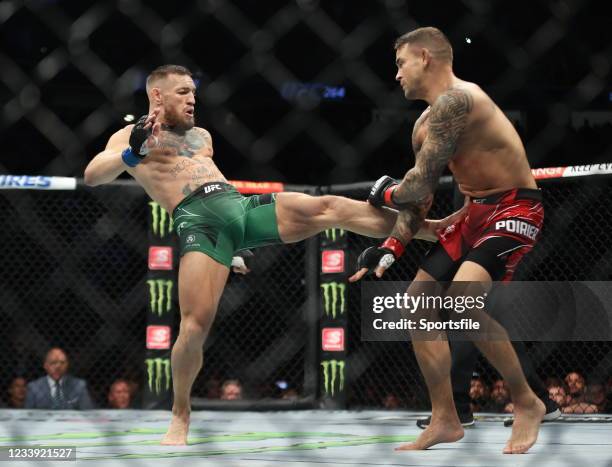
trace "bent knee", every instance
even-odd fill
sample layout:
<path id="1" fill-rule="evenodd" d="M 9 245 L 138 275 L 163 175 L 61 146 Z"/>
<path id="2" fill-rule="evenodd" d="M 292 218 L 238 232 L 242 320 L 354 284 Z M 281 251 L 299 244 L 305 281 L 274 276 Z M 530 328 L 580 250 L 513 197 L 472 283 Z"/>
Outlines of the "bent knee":
<path id="1" fill-rule="evenodd" d="M 332 224 L 335 226 L 339 227 L 344 225 L 349 217 L 358 214 L 351 208 L 353 207 L 349 204 L 354 201 L 343 197 L 331 195 L 325 195 L 321 197 L 320 218 L 324 220 L 327 225 Z"/>
<path id="2" fill-rule="evenodd" d="M 338 210 L 338 204 L 339 197 L 332 195 L 324 195 L 319 197 L 319 201 L 320 205 L 318 214 L 322 216 L 327 216 L 335 214 Z"/>
<path id="3" fill-rule="evenodd" d="M 213 312 L 185 313 L 184 311 L 180 325 L 180 331 L 192 335 L 206 335 L 211 327 L 214 319 L 215 313 Z"/>

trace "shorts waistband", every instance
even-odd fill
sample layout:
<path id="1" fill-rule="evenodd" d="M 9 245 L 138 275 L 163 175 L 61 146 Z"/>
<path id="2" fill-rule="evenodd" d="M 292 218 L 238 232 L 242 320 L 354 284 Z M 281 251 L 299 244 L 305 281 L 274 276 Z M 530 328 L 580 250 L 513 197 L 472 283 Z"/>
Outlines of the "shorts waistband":
<path id="1" fill-rule="evenodd" d="M 540 189 L 519 188 L 501 192 L 478 198 L 472 197 L 471 202 L 478 204 L 499 204 L 505 202 L 512 202 L 516 200 L 529 199 L 541 202 L 542 200 L 542 193 Z"/>
<path id="2" fill-rule="evenodd" d="M 198 198 L 200 199 L 211 196 L 219 194 L 225 192 L 237 192 L 236 188 L 232 185 L 224 182 L 209 182 L 202 185 L 188 195 L 176 206 L 175 210 L 194 199 Z"/>

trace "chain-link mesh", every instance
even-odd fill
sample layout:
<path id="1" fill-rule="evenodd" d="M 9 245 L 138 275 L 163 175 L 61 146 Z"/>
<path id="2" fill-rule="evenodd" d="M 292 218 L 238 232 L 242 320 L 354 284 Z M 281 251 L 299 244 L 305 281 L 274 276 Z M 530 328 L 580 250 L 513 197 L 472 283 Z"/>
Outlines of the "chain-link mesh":
<path id="1" fill-rule="evenodd" d="M 24 376 L 28 381 L 45 374 L 42 365 L 45 354 L 50 347 L 59 346 L 67 351 L 70 362 L 70 373 L 85 379 L 97 407 L 106 407 L 108 388 L 115 379 L 124 378 L 137 383 L 141 390 L 146 382 L 143 373 L 146 319 L 151 300 L 147 278 L 147 196 L 136 186 L 110 186 L 61 192 L 0 191 L 0 212 L 5 221 L 0 232 L 0 254 L 4 266 L 0 274 L 0 334 L 5 350 L 0 357 L 0 385 L 3 389 L 2 399 L 6 398 L 6 389 L 13 377 Z M 225 379 L 237 378 L 243 383 L 245 398 L 280 397 L 281 389 L 274 383 L 282 381 L 300 395 L 304 395 L 306 329 L 305 243 L 258 249 L 253 271 L 247 276 L 231 275 L 205 350 L 205 365 L 194 387 L 193 396 L 219 398 L 219 386 Z M 166 301 L 170 298 L 159 294 L 153 302 Z M 136 394 L 132 405 L 139 406 Z M 173 335 L 179 331 L 177 320 Z"/>
<path id="2" fill-rule="evenodd" d="M 0 200 L 3 217 L 10 220 L 0 232 L 0 244 L 4 265 L 0 300 L 3 338 L 9 350 L 3 355 L 1 379 L 5 385 L 17 374 L 30 378 L 42 374 L 41 361 L 45 351 L 54 344 L 67 348 L 74 373 L 86 379 L 97 402 L 103 406 L 109 383 L 122 375 L 142 382 L 145 316 L 149 305 L 146 293 L 146 199 L 140 189 L 124 186 L 110 186 L 91 190 L 80 189 L 73 192 L 45 192 L 3 191 Z M 194 396 L 218 398 L 218 386 L 224 379 L 237 378 L 243 382 L 246 397 L 257 399 L 281 395 L 275 383 L 282 380 L 303 395 L 306 363 L 304 358 L 307 341 L 305 270 L 307 257 L 304 244 L 259 249 L 253 274 L 230 277 L 206 351 L 206 364 L 194 387 Z M 544 235 L 535 250 L 524 259 L 516 273 L 516 280 L 609 280 L 612 269 L 611 235 L 604 224 L 612 203 L 609 179 L 547 182 L 543 188 L 546 216 Z M 349 362 L 348 369 L 349 406 L 380 406 L 389 394 L 397 396 L 405 407 L 422 408 L 427 406 L 426 392 L 409 344 L 360 341 L 359 287 L 349 287 Z M 612 371 L 612 348 L 608 342 L 578 342 L 570 343 L 532 343 L 527 347 L 541 379 L 564 378 L 569 372 L 578 371 L 592 384 L 605 381 Z M 390 280 L 407 280 L 413 276 L 429 244 L 415 240 L 407 255 L 386 274 Z M 436 200 L 431 217 L 441 217 L 452 211 L 451 191 L 441 191 Z M 353 264 L 359 252 L 373 241 L 352 234 L 349 238 L 349 264 Z M 495 378 L 495 372 L 482 358 L 476 369 L 489 383 Z"/>
<path id="3" fill-rule="evenodd" d="M 48 192 L 36 191 L 1 191 L 0 208 L 4 221 L 0 233 L 0 256 L 3 262 L 0 279 L 0 330 L 3 347 L 0 376 L 4 389 L 14 376 L 24 376 L 28 381 L 43 374 L 43 360 L 50 347 L 59 346 L 67 351 L 70 362 L 70 372 L 87 380 L 93 397 L 101 407 L 106 403 L 106 391 L 115 378 L 126 377 L 141 382 L 141 363 L 143 359 L 146 295 L 142 293 L 145 288 L 147 231 L 144 192 L 138 188 L 110 186 L 94 190 Z"/>
<path id="4" fill-rule="evenodd" d="M 303 395 L 305 367 L 305 349 L 307 340 L 306 305 L 307 294 L 304 282 L 305 264 L 305 249 L 303 244 L 268 247 L 256 250 L 256 259 L 253 271 L 246 276 L 232 275 L 224 292 L 210 337 L 206 344 L 204 368 L 195 382 L 193 396 L 214 397 L 213 393 L 224 380 L 237 378 L 243 385 L 243 398 L 248 399 L 277 398 L 282 395 L 284 384 Z"/>
<path id="5" fill-rule="evenodd" d="M 80 176 L 91 155 L 96 154 L 122 122 L 124 114 L 142 114 L 147 110 L 144 77 L 161 63 L 179 63 L 194 69 L 201 85 L 197 112 L 200 124 L 211 131 L 222 170 L 232 179 L 271 179 L 313 184 L 351 182 L 379 177 L 381 167 L 391 174 L 402 174 L 411 163 L 407 122 L 414 121 L 421 103 L 407 103 L 395 82 L 393 39 L 418 26 L 435 24 L 447 34 L 453 44 L 457 76 L 479 83 L 512 118 L 526 141 L 530 161 L 535 167 L 608 161 L 611 155 L 609 97 L 612 44 L 606 34 L 608 17 L 601 2 L 538 2 L 526 18 L 523 10 L 476 0 L 438 4 L 385 0 L 364 3 L 305 0 L 268 2 L 204 0 L 193 2 L 70 2 L 6 0 L 0 7 L 0 99 L 3 126 L 1 163 L 5 172 Z"/>
<path id="6" fill-rule="evenodd" d="M 0 3 L 0 76 L 1 136 L 0 173 L 34 173 L 81 176 L 89 159 L 103 148 L 109 136 L 123 124 L 123 116 L 147 111 L 144 80 L 150 70 L 163 63 L 180 63 L 193 69 L 200 84 L 198 121 L 212 132 L 219 166 L 228 178 L 258 180 L 271 179 L 314 184 L 351 182 L 379 177 L 381 170 L 399 176 L 411 165 L 408 123 L 414 121 L 422 104 L 407 103 L 393 80 L 394 70 L 393 39 L 418 26 L 434 24 L 446 32 L 453 44 L 457 76 L 479 83 L 510 116 L 524 140 L 533 167 L 611 161 L 609 95 L 612 43 L 607 35 L 609 17 L 600 10 L 604 3 L 566 1 L 533 3 L 527 16 L 522 9 L 476 0 L 436 4 L 390 0 L 374 2 L 321 2 L 314 0 L 272 2 L 203 0 L 195 2 L 68 2 L 7 0 Z M 567 279 L 609 279 L 609 251 L 606 246 L 608 219 L 593 207 L 606 199 L 587 188 L 558 190 L 558 219 L 548 210 L 548 225 L 569 226 L 554 236 L 551 229 L 516 277 Z M 72 267 L 68 259 L 78 251 L 65 247 L 66 255 L 55 257 L 39 246 L 40 238 L 23 222 L 22 242 L 5 242 L 1 247 L 8 257 L 32 257 L 26 244 L 33 243 L 39 267 L 27 273 L 2 272 L 10 286 L 2 287 L 3 303 L 25 303 L 38 295 L 40 277 L 52 286 L 46 292 L 52 299 L 35 307 L 65 314 L 59 303 L 80 302 L 94 330 L 102 303 L 127 297 L 130 280 L 118 280 L 104 267 L 87 269 L 86 274 L 101 274 L 101 300 L 87 299 L 82 287 L 69 293 L 58 275 L 48 278 L 47 271 Z M 404 386 L 400 370 L 375 379 L 374 374 L 353 398 L 356 402 L 378 404 L 381 394 L 373 389 L 379 382 L 397 378 L 393 387 Z M 375 354 L 372 346 L 356 347 L 354 371 L 374 370 L 373 357 L 402 346 L 380 343 Z M 599 358 L 567 343 L 559 353 L 585 369 Z M 115 239 L 117 253 L 130 258 L 130 267 L 144 267 L 140 257 L 134 259 L 134 235 Z M 211 345 L 208 358 L 230 373 L 245 370 Z M 224 327 L 243 312 L 238 304 L 234 313 L 220 311 L 218 326 L 220 335 L 233 334 Z M 590 235 L 584 234 L 581 207 L 592 214 Z M 398 271 L 415 271 L 419 258 L 407 257 Z M 386 364 L 401 367 L 413 357 L 409 351 Z M 545 368 L 557 357 L 552 352 L 538 368 L 543 376 L 554 372 Z M 16 277 L 32 281 L 32 290 L 19 290 Z M 15 317 L 2 315 L 14 340 Z M 416 379 L 403 393 L 423 394 Z M 241 278 L 234 278 L 229 287 L 243 295 Z M 223 378 L 203 372 L 195 391 L 201 395 L 202 378 Z M 576 243 L 583 246 L 588 255 L 571 254 Z M 36 361 L 50 337 L 37 345 Z M 290 359 L 281 364 L 294 368 L 302 366 Z M 65 241 L 55 237 L 50 229 L 48 243 Z M 8 223 L 1 231 L 11 232 L 18 227 Z M 426 246 L 414 246 L 421 256 Z M 14 202 L 5 209 L 14 214 Z M 232 298 L 223 299 L 232 310 Z M 128 240 L 133 250 L 123 251 Z"/>
<path id="7" fill-rule="evenodd" d="M 514 279 L 524 281 L 574 281 L 579 280 L 608 281 L 612 276 L 612 236 L 607 221 L 612 215 L 612 182 L 608 179 L 587 178 L 580 181 L 556 181 L 543 184 L 545 223 L 542 237 L 533 251 L 527 255 L 517 269 Z M 384 405 L 387 398 L 403 407 L 423 409 L 429 405 L 426 388 L 409 343 L 393 342 L 364 342 L 360 340 L 361 329 L 360 286 L 349 286 L 349 359 L 348 370 L 349 406 L 356 407 L 363 406 L 378 407 Z M 562 386 L 567 373 L 577 372 L 585 377 L 587 383 L 593 386 L 605 385 L 608 378 L 612 377 L 612 342 L 575 342 L 559 343 L 544 342 L 540 343 L 527 343 L 529 357 L 533 362 L 539 377 L 546 383 Z M 385 274 L 386 280 L 407 281 L 413 278 L 430 244 L 419 240 L 412 242 L 405 255 Z M 451 190 L 440 190 L 429 217 L 439 218 L 453 212 L 453 199 Z M 377 241 L 351 234 L 349 238 L 350 260 L 354 264 L 359 253 L 368 246 L 375 245 Z M 490 385 L 499 377 L 495 370 L 481 357 L 474 370 Z M 610 406 L 603 401 L 602 407 L 609 412 Z M 577 413 L 587 410 L 586 403 Z"/>

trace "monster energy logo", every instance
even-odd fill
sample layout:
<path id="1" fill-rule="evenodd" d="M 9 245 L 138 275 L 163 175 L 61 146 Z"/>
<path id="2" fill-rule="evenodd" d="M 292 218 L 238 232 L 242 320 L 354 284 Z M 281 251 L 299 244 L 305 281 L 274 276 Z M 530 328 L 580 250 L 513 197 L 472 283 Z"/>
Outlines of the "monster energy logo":
<path id="1" fill-rule="evenodd" d="M 344 389 L 344 376 L 345 364 L 344 360 L 328 360 L 320 362 L 323 368 L 324 388 L 325 393 L 329 395 L 334 396 L 336 385 L 336 378 L 339 382 L 338 393 Z"/>
<path id="2" fill-rule="evenodd" d="M 324 311 L 327 317 L 331 315 L 334 320 L 338 312 L 340 314 L 344 314 L 346 310 L 345 294 L 346 290 L 346 284 L 335 282 L 321 283 L 319 287 L 323 288 L 324 306 Z"/>
<path id="3" fill-rule="evenodd" d="M 156 280 L 151 279 L 146 281 L 149 286 L 150 304 L 151 312 L 159 315 L 160 317 L 165 312 L 170 312 L 172 307 L 172 298 L 173 280 L 154 279 Z"/>
<path id="4" fill-rule="evenodd" d="M 151 209 L 151 220 L 152 230 L 154 234 L 159 236 L 160 238 L 164 238 L 168 233 L 172 232 L 173 228 L 173 222 L 172 217 L 168 214 L 166 210 L 160 206 L 157 202 L 152 201 L 148 203 Z"/>
<path id="5" fill-rule="evenodd" d="M 158 395 L 163 391 L 168 391 L 170 388 L 171 374 L 170 359 L 166 358 L 157 358 L 153 359 L 151 358 L 145 360 L 147 368 L 148 387 L 150 391 Z M 163 383 L 165 378 L 165 384 Z"/>
<path id="6" fill-rule="evenodd" d="M 327 229 L 323 232 L 327 240 L 330 240 L 334 242 L 338 239 L 344 236 L 346 232 L 344 229 L 330 228 L 332 229 Z"/>

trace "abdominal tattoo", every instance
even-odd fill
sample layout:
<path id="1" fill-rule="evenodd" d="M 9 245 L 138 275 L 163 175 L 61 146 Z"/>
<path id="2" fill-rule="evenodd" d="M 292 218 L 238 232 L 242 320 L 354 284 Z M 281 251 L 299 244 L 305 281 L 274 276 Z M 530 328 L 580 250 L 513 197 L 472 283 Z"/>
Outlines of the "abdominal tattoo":
<path id="1" fill-rule="evenodd" d="M 194 191 L 190 188 L 189 184 L 188 184 L 183 187 L 182 192 L 186 197 Z"/>
<path id="2" fill-rule="evenodd" d="M 189 183 L 183 187 L 182 192 L 185 196 L 189 194 L 204 183 L 213 179 L 214 173 L 204 164 L 198 164 L 194 162 L 186 164 L 181 160 L 171 171 L 172 177 L 177 178 L 178 174 L 186 169 L 187 169 L 189 179 Z"/>

